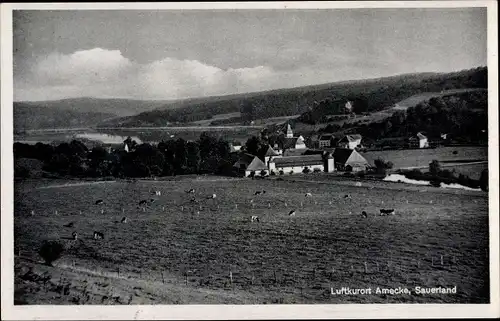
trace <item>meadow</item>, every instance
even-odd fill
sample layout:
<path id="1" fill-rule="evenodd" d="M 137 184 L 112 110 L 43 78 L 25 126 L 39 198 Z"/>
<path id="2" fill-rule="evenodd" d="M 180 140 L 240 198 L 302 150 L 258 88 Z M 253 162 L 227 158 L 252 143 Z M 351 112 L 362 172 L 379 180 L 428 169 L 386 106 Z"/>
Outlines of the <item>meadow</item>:
<path id="1" fill-rule="evenodd" d="M 16 301 L 32 304 L 64 304 L 72 303 L 101 304 L 115 296 L 114 304 L 159 303 L 220 303 L 256 304 L 277 303 L 395 303 L 399 302 L 466 303 L 489 303 L 488 218 L 487 194 L 480 192 L 445 191 L 430 187 L 420 190 L 397 183 L 365 182 L 357 187 L 354 182 L 312 181 L 291 178 L 254 180 L 206 176 L 162 181 L 112 182 L 65 184 L 55 181 L 46 181 L 42 184 L 27 181 L 15 183 L 14 244 L 16 255 Z M 332 296 L 330 288 L 423 287 L 452 287 L 457 285 L 457 294 Z M 59 239 L 68 249 L 53 269 L 41 265 L 37 250 L 44 239 Z M 24 275 L 29 267 L 71 284 L 69 294 L 46 295 L 53 290 L 44 285 L 26 281 Z M 144 211 L 136 205 L 141 199 L 158 198 Z M 396 215 L 382 217 L 377 215 L 380 208 L 396 208 Z M 105 240 L 92 240 L 92 231 L 103 231 Z M 193 187 L 198 204 L 190 202 L 193 195 L 184 192 Z M 261 222 L 250 222 L 251 215 L 258 215 Z M 72 231 L 80 233 L 78 240 L 71 240 Z M 161 190 L 162 196 L 150 196 L 153 190 Z M 96 199 L 105 199 L 104 206 L 95 205 Z M 118 223 L 124 215 L 130 220 L 124 224 Z M 136 288 L 143 289 L 142 294 L 132 295 Z M 287 215 L 291 209 L 297 210 L 295 216 Z M 72 229 L 63 226 L 70 222 L 75 223 Z M 369 214 L 367 218 L 360 217 L 363 210 Z M 218 196 L 214 199 L 207 199 L 213 192 Z M 106 290 L 99 290 L 99 284 L 105 284 Z M 266 194 L 254 195 L 257 190 Z"/>
<path id="2" fill-rule="evenodd" d="M 488 147 L 472 147 L 458 146 L 456 147 L 445 147 L 430 149 L 412 149 L 396 150 L 370 151 L 362 153 L 362 156 L 366 158 L 369 163 L 373 164 L 374 160 L 380 157 L 381 158 L 387 161 L 391 161 L 394 165 L 394 169 L 414 167 L 427 167 L 432 160 L 437 160 L 444 163 L 463 163 L 475 161 L 488 161 Z"/>

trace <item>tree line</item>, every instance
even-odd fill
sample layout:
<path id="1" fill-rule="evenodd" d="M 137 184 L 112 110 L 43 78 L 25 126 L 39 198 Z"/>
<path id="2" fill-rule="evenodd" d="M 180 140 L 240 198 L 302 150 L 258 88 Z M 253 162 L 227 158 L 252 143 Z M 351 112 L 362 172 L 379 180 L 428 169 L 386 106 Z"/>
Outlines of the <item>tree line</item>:
<path id="1" fill-rule="evenodd" d="M 123 147 L 109 151 L 103 146 L 88 147 L 80 141 L 74 140 L 54 146 L 42 143 L 31 145 L 18 142 L 14 143 L 14 159 L 25 158 L 39 159 L 43 164 L 42 170 L 56 175 L 82 177 L 139 177 L 168 176 L 188 174 L 226 174 L 230 173 L 235 160 L 230 151 L 229 143 L 225 140 L 202 133 L 197 141 L 187 141 L 181 138 L 162 141 L 156 146 L 148 143 L 139 144 L 129 137 L 124 142 Z M 16 167 L 15 177 L 26 177 L 30 175 L 29 168 L 22 168 Z M 124 148 L 125 144 L 129 147 L 129 153 Z"/>

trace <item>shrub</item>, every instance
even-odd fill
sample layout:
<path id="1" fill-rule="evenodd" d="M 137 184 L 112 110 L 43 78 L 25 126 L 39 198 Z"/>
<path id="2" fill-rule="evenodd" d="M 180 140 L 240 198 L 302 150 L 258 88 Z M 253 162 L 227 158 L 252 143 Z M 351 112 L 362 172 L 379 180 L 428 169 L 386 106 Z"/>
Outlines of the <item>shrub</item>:
<path id="1" fill-rule="evenodd" d="M 312 171 L 307 167 L 305 167 L 302 172 L 305 174 L 309 173 Z"/>
<path id="2" fill-rule="evenodd" d="M 256 171 L 251 171 L 249 175 L 249 177 L 254 178 L 256 173 L 254 172 Z"/>
<path id="3" fill-rule="evenodd" d="M 440 173 L 441 169 L 441 167 L 439 161 L 435 160 L 434 160 L 430 163 L 429 164 L 429 171 L 432 176 L 436 176 Z"/>
<path id="4" fill-rule="evenodd" d="M 261 176 L 264 177 L 268 174 L 267 173 L 266 170 L 262 170 L 260 173 Z"/>
<path id="5" fill-rule="evenodd" d="M 386 169 L 392 169 L 393 167 L 393 163 L 389 161 L 386 161 L 381 158 L 377 158 L 374 162 L 374 163 L 376 170 L 377 173 L 384 173 L 388 170 Z"/>
<path id="6" fill-rule="evenodd" d="M 356 173 L 356 177 L 357 176 L 361 178 L 364 178 L 366 174 L 365 171 L 360 171 Z"/>
<path id="7" fill-rule="evenodd" d="M 294 174 L 294 171 L 292 169 L 289 173 L 290 175 Z"/>
<path id="8" fill-rule="evenodd" d="M 52 266 L 52 263 L 56 260 L 60 258 L 64 250 L 64 246 L 60 243 L 56 241 L 44 241 L 39 251 L 39 254 L 44 260 L 47 265 Z"/>
<path id="9" fill-rule="evenodd" d="M 316 173 L 320 173 L 321 171 L 321 169 L 316 167 L 317 168 L 314 168 L 313 172 Z"/>
<path id="10" fill-rule="evenodd" d="M 273 170 L 270 171 L 270 176 L 275 176 L 276 174 L 277 173 Z"/>
<path id="11" fill-rule="evenodd" d="M 279 175 L 284 175 L 284 171 L 282 170 L 280 170 L 279 173 Z"/>

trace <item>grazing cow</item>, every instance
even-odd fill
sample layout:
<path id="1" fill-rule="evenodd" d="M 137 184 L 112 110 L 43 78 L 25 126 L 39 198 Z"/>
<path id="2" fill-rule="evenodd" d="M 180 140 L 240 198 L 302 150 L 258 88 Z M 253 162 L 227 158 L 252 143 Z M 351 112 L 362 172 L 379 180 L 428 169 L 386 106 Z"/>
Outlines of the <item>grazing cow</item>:
<path id="1" fill-rule="evenodd" d="M 295 210 L 291 210 L 288 215 L 291 216 L 295 216 L 296 212 Z"/>
<path id="2" fill-rule="evenodd" d="M 360 187 L 362 186 L 362 183 L 360 182 L 356 182 L 355 186 Z"/>
<path id="3" fill-rule="evenodd" d="M 33 210 L 31 210 L 31 216 L 34 216 L 35 215 L 35 211 Z"/>
<path id="4" fill-rule="evenodd" d="M 209 199 L 215 199 L 216 198 L 216 194 L 215 193 L 213 194 L 212 195 L 207 198 Z"/>
<path id="5" fill-rule="evenodd" d="M 263 192 L 260 191 L 257 191 L 253 194 L 255 195 L 259 195 Z"/>
<path id="6" fill-rule="evenodd" d="M 344 196 L 345 199 L 349 199 L 352 197 L 348 194 L 347 194 L 345 195 Z"/>
<path id="7" fill-rule="evenodd" d="M 185 192 L 188 193 L 194 194 L 195 192 L 196 191 L 192 188 L 187 191 Z"/>
<path id="8" fill-rule="evenodd" d="M 251 222 L 256 222 L 254 221 L 259 222 L 260 222 L 259 217 L 254 215 L 255 216 L 251 216 Z"/>
<path id="9" fill-rule="evenodd" d="M 73 240 L 77 240 L 78 234 L 75 230 L 72 234 Z"/>
<path id="10" fill-rule="evenodd" d="M 66 227 L 73 227 L 74 225 L 74 223 L 72 222 L 69 223 L 64 225 Z"/>
<path id="11" fill-rule="evenodd" d="M 139 203 L 139 205 L 145 205 L 149 202 L 146 200 L 141 200 Z"/>
<path id="12" fill-rule="evenodd" d="M 393 215 L 395 214 L 395 210 L 393 209 L 380 209 L 380 216 Z"/>
<path id="13" fill-rule="evenodd" d="M 102 239 L 104 238 L 104 234 L 100 232 L 96 231 L 94 231 L 93 236 L 93 237 L 96 241 L 98 239 Z"/>
<path id="14" fill-rule="evenodd" d="M 104 209 L 101 209 L 101 214 L 104 214 Z"/>
<path id="15" fill-rule="evenodd" d="M 154 199 L 150 199 L 150 203 L 153 203 L 157 200 Z"/>
<path id="16" fill-rule="evenodd" d="M 121 220 L 121 223 L 127 223 L 127 217 L 123 217 Z"/>
<path id="17" fill-rule="evenodd" d="M 362 216 L 365 218 L 367 218 L 367 214 L 366 211 L 362 211 Z"/>
<path id="18" fill-rule="evenodd" d="M 103 204 L 103 200 L 101 199 L 100 199 L 96 201 L 95 204 L 96 205 L 102 205 Z"/>
<path id="19" fill-rule="evenodd" d="M 309 193 L 309 192 L 305 194 L 305 197 L 312 197 L 312 193 Z"/>

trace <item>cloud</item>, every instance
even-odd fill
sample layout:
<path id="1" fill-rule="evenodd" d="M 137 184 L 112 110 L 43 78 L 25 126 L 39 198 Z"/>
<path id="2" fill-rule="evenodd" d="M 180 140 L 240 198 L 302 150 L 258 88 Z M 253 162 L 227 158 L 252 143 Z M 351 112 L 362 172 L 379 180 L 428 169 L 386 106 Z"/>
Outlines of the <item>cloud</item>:
<path id="1" fill-rule="evenodd" d="M 119 97 L 145 99 L 178 99 L 182 98 L 239 93 L 268 89 L 276 77 L 272 68 L 261 66 L 249 68 L 223 69 L 194 60 L 182 60 L 169 57 L 146 64 L 141 64 L 131 61 L 122 55 L 119 50 L 96 49 L 78 51 L 70 54 L 53 53 L 35 61 L 27 73 L 15 78 L 15 100 L 37 100 L 58 99 L 70 97 Z"/>
<path id="2" fill-rule="evenodd" d="M 169 57 L 143 64 L 129 60 L 118 50 L 110 50 L 99 48 L 77 51 L 71 54 L 53 53 L 35 60 L 27 71 L 15 75 L 14 88 L 14 100 L 46 100 L 76 97 L 153 99 L 177 99 L 242 93 L 325 83 L 339 80 L 364 78 L 380 76 L 377 66 L 370 68 L 358 62 L 339 48 L 318 50 L 311 54 L 304 50 L 305 43 L 284 46 L 279 56 L 286 57 L 281 66 L 272 67 L 265 65 L 224 69 L 196 60 L 186 60 Z"/>

